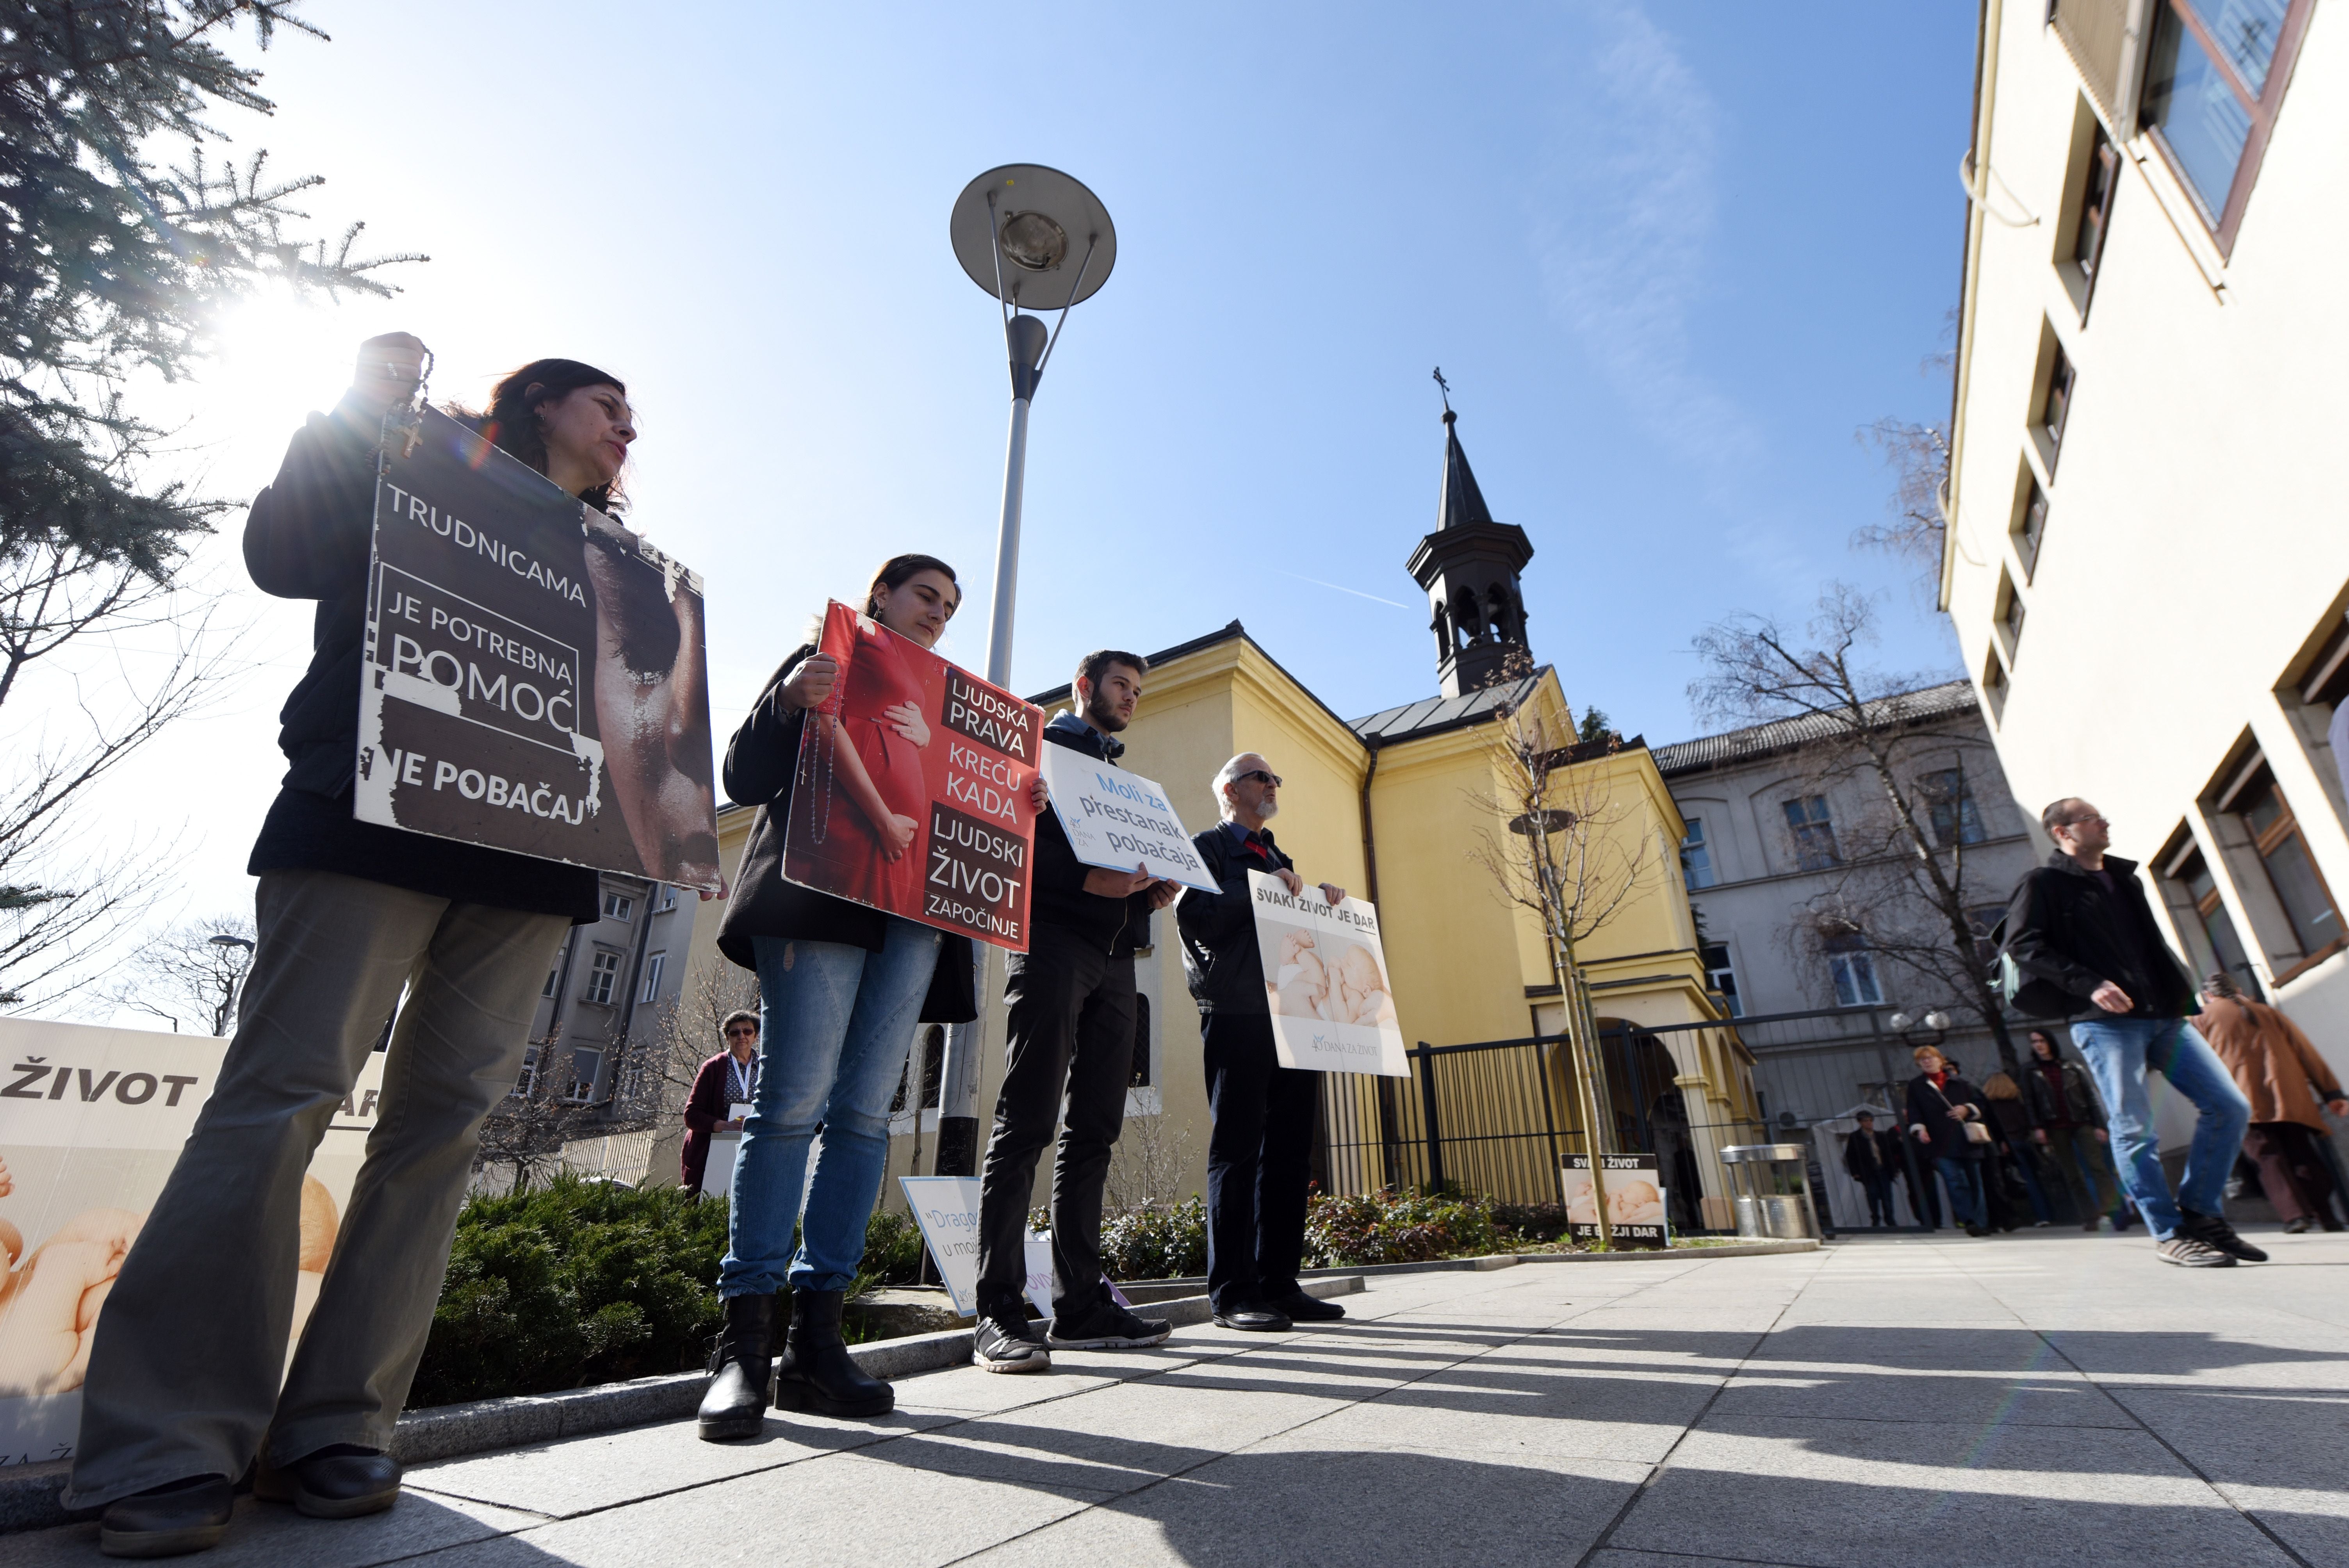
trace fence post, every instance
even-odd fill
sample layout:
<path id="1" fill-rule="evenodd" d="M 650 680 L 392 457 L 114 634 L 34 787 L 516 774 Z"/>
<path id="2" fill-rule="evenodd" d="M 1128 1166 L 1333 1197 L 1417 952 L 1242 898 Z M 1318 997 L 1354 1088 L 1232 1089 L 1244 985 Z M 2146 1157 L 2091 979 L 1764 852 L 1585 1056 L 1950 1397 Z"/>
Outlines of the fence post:
<path id="1" fill-rule="evenodd" d="M 1426 1042 L 1420 1042 L 1412 1054 L 1419 1058 L 1427 1150 L 1428 1179 L 1430 1191 L 1442 1191 L 1445 1187 L 1433 1051 Z"/>

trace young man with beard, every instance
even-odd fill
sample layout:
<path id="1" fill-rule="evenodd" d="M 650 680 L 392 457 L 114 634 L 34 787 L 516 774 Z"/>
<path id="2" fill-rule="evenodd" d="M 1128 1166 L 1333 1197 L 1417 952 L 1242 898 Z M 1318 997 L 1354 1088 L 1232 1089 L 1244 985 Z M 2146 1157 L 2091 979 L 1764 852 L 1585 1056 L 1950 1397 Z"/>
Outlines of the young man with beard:
<path id="1" fill-rule="evenodd" d="M 1077 1349 L 1148 1346 L 1167 1338 L 1170 1322 L 1140 1317 L 1119 1305 L 1105 1284 L 1099 1249 L 1102 1192 L 1132 1077 L 1136 1016 L 1134 952 L 1147 935 L 1152 912 L 1172 903 L 1178 887 L 1147 874 L 1092 867 L 1077 860 L 1055 811 L 1045 810 L 1036 823 L 1030 952 L 1008 957 L 1008 1068 L 983 1166 L 974 1363 L 990 1371 L 1018 1373 L 1049 1369 L 1049 1347 Z M 1115 762 L 1142 694 L 1147 661 L 1134 653 L 1102 649 L 1082 659 L 1071 686 L 1078 712 L 1057 716 L 1044 729 L 1045 740 L 1104 762 Z M 1066 1119 L 1054 1165 L 1051 1202 L 1054 1314 L 1045 1333 L 1027 1320 L 1025 1241 L 1036 1164 L 1061 1115 L 1065 1095 Z"/>
<path id="2" fill-rule="evenodd" d="M 1227 760 L 1212 783 L 1224 820 L 1192 841 L 1220 892 L 1185 891 L 1177 913 L 1189 987 L 1202 1012 L 1204 1058 L 1211 1115 L 1207 1166 L 1208 1288 L 1215 1322 L 1222 1327 L 1257 1332 L 1285 1332 L 1295 1321 L 1340 1319 L 1343 1308 L 1304 1294 L 1299 1281 L 1320 1074 L 1278 1065 L 1247 872 L 1277 876 L 1293 897 L 1306 886 L 1268 830 L 1282 781 L 1259 754 L 1245 753 Z M 1344 890 L 1325 882 L 1319 892 L 1333 905 L 1345 898 Z"/>
<path id="3" fill-rule="evenodd" d="M 2109 854 L 2109 822 L 2086 800 L 2064 797 L 2045 808 L 2041 821 L 2056 846 L 2047 861 L 2017 884 L 2005 920 L 2006 954 L 2027 981 L 2013 996 L 2017 1009 L 2044 1018 L 2087 1014 L 2070 1029 L 2110 1118 L 2110 1141 L 2122 1187 L 2145 1218 L 2164 1262 L 2205 1268 L 2267 1260 L 2267 1253 L 2240 1238 L 2222 1216 L 2223 1191 L 2250 1119 L 2250 1104 L 2192 1023 L 2196 991 L 2154 922 L 2136 863 Z M 2160 1161 L 2145 1076 L 2158 1070 L 2199 1112 L 2182 1178 L 2173 1199 Z"/>

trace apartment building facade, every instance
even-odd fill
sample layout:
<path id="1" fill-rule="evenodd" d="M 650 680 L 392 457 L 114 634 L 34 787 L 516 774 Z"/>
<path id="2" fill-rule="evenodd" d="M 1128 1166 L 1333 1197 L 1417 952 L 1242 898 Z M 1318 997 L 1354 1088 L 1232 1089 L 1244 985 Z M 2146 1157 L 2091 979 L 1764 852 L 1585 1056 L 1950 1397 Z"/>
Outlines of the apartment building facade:
<path id="1" fill-rule="evenodd" d="M 2008 777 L 2029 812 L 2067 794 L 2087 797 L 2112 820 L 2116 851 L 2138 861 L 2180 952 L 2201 972 L 2226 967 L 2298 1020 L 2339 1070 L 2349 1071 L 2349 962 L 2341 897 L 2349 893 L 2349 810 L 2340 708 L 2349 695 L 2349 538 L 2333 459 L 2349 412 L 2349 14 L 2306 0 L 2055 0 L 2052 5 L 1985 3 L 1972 141 L 1941 589 Z"/>

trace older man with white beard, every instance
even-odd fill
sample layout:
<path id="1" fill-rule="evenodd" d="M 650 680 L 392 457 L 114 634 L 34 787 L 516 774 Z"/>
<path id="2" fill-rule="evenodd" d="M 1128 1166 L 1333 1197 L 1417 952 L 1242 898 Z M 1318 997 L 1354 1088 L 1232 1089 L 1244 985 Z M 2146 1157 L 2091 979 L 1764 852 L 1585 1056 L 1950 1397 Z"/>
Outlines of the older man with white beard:
<path id="1" fill-rule="evenodd" d="M 1279 778 L 1259 754 L 1245 753 L 1227 760 L 1212 782 L 1224 820 L 1192 841 L 1219 892 L 1185 889 L 1176 907 L 1186 976 L 1202 1015 L 1205 1068 L 1212 1119 L 1207 1163 L 1208 1287 L 1216 1324 L 1242 1331 L 1283 1332 L 1296 1321 L 1342 1318 L 1343 1308 L 1303 1294 L 1299 1279 L 1319 1073 L 1282 1068 L 1276 1054 L 1247 872 L 1277 876 L 1293 897 L 1303 894 L 1305 884 L 1267 827 L 1278 810 Z M 1343 889 L 1324 882 L 1319 891 L 1331 904 L 1345 898 Z"/>

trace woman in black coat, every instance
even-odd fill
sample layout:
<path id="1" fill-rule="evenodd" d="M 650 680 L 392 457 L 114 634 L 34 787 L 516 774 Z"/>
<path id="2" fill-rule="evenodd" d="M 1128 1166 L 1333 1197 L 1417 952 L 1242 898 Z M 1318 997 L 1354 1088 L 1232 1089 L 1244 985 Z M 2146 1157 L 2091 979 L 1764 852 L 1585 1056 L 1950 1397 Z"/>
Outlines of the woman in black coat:
<path id="1" fill-rule="evenodd" d="M 1907 1085 L 1906 1117 L 1911 1135 L 1929 1150 L 1951 1199 L 1953 1215 L 1971 1236 L 1990 1234 L 1983 1171 L 1984 1157 L 1993 1149 L 1996 1134 L 1992 1114 L 1979 1090 L 1951 1071 L 1937 1048 L 1920 1046 L 1913 1054 L 1920 1073 Z M 1979 1128 L 1989 1136 L 1969 1135 L 1969 1126 Z"/>

